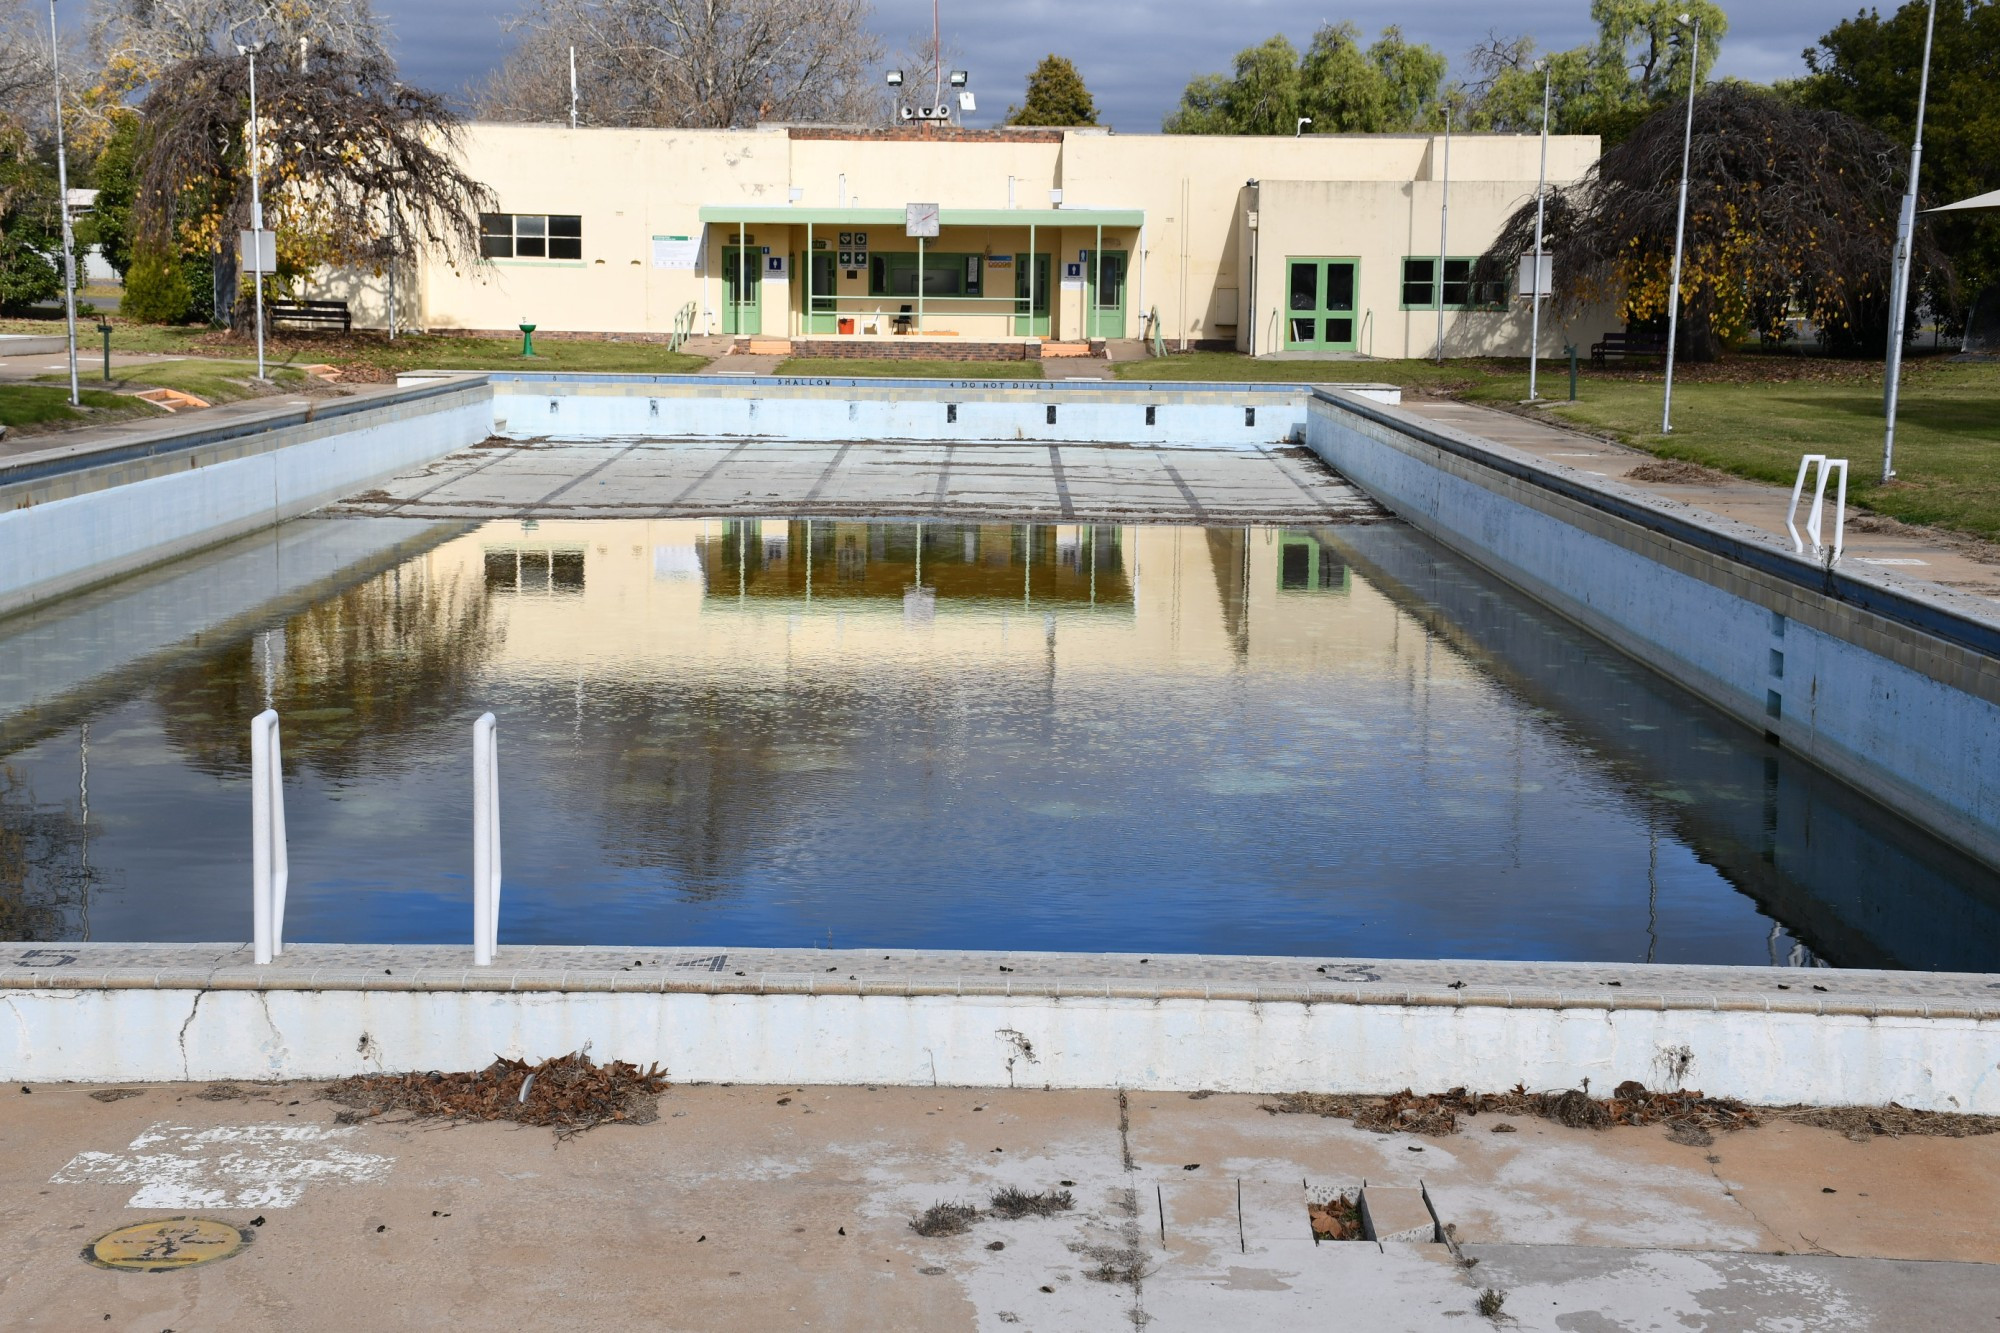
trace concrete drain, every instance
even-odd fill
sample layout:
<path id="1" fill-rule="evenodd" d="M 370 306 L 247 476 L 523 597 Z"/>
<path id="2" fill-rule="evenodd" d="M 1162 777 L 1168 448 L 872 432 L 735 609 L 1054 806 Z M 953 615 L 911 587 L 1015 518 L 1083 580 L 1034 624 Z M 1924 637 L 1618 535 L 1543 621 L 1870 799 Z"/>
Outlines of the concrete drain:
<path id="1" fill-rule="evenodd" d="M 251 1242 L 251 1232 L 221 1221 L 183 1216 L 126 1225 L 97 1238 L 83 1249 L 82 1258 L 99 1267 L 116 1270 L 153 1273 L 179 1270 L 235 1256 Z"/>
<path id="2" fill-rule="evenodd" d="M 1335 1241 L 1445 1243 L 1446 1235 L 1424 1185 L 1413 1188 L 1370 1186 L 1364 1181 L 1358 1189 L 1336 1190 L 1305 1188 L 1308 1223 L 1314 1242 Z"/>

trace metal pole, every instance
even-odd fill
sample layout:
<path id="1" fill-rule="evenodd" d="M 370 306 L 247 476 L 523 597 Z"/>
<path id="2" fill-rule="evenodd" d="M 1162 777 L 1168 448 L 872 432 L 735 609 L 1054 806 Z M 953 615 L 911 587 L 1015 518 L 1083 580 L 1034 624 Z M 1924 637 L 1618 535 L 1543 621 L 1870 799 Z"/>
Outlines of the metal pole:
<path id="1" fill-rule="evenodd" d="M 498 808 L 497 731 L 495 715 L 487 711 L 474 724 L 474 965 L 490 966 L 496 949 L 501 867 Z"/>
<path id="2" fill-rule="evenodd" d="M 814 235 L 814 224 L 809 220 L 807 226 L 805 260 L 805 312 L 801 331 L 808 336 L 815 332 L 814 325 L 814 300 L 813 273 L 815 261 L 813 245 Z"/>
<path id="3" fill-rule="evenodd" d="M 1881 477 L 1885 482 L 1894 477 L 1893 457 L 1907 297 L 1922 151 L 1922 140 L 1936 7 L 1935 0 L 1931 0 L 1928 11 L 1925 46 L 1910 171 L 1899 222 L 1897 249 L 1893 259 L 1891 321 L 1887 359 L 1883 463 Z"/>
<path id="4" fill-rule="evenodd" d="M 52 72 L 55 104 L 55 122 L 59 184 L 59 203 L 64 262 L 68 362 L 71 406 L 80 406 L 75 295 L 76 285 L 73 231 L 69 211 L 63 112 L 60 84 L 59 43 L 55 0 L 50 0 Z"/>
<path id="5" fill-rule="evenodd" d="M 568 49 L 569 65 L 569 78 L 571 95 L 570 108 L 570 126 L 573 130 L 577 128 L 578 120 L 578 88 L 576 70 L 575 48 L 572 44 Z"/>
<path id="6" fill-rule="evenodd" d="M 924 324 L 925 280 L 925 238 L 920 235 L 918 239 L 918 257 L 916 303 L 916 323 L 915 330 L 918 335 L 923 334 Z"/>
<path id="7" fill-rule="evenodd" d="M 1445 104 L 1445 130 L 1443 179 L 1440 224 L 1440 242 L 1438 264 L 1436 276 L 1438 312 L 1437 327 L 1437 362 L 1442 367 L 1445 358 L 1444 269 L 1448 247 L 1449 168 L 1451 141 L 1451 106 L 1448 99 Z"/>
<path id="8" fill-rule="evenodd" d="M 1529 360 L 1529 402 L 1538 399 L 1537 378 L 1539 351 L 1539 318 L 1541 302 L 1541 274 L 1544 244 L 1545 192 L 1550 100 L 1552 72 L 1544 62 L 1545 81 L 1544 102 L 1541 129 L 1541 164 L 1538 184 L 1534 256 L 1530 267 L 1531 309 L 1531 334 Z"/>
<path id="9" fill-rule="evenodd" d="M 257 378 L 261 381 L 267 379 L 265 356 L 265 335 L 262 278 L 264 217 L 261 204 L 259 136 L 254 49 L 247 53 L 249 65 L 250 120 L 250 170 L 253 195 L 252 232 L 253 282 L 255 295 L 257 358 L 258 363 Z"/>
<path id="10" fill-rule="evenodd" d="M 1662 435 L 1671 433 L 1671 403 L 1676 353 L 1678 314 L 1684 251 L 1684 235 L 1689 185 L 1692 119 L 1699 78 L 1699 19 L 1692 23 L 1693 38 L 1688 101 L 1684 131 L 1684 146 L 1677 218 L 1675 249 L 1669 298 L 1669 334 L 1666 345 L 1662 427 Z"/>
<path id="11" fill-rule="evenodd" d="M 1028 336 L 1032 337 L 1036 336 L 1035 324 L 1036 288 L 1035 245 L 1036 225 L 1031 221 L 1028 232 L 1029 243 L 1027 259 L 1028 265 L 1028 299 L 1027 326 Z"/>

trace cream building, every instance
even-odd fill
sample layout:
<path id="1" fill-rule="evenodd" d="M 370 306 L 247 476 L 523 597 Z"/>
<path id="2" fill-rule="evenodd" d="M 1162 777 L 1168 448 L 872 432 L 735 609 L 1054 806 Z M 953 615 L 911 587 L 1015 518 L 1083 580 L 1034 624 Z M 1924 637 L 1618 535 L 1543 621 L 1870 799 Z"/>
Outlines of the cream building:
<path id="1" fill-rule="evenodd" d="M 1169 346 L 1231 347 L 1256 354 L 1305 350 L 1397 357 L 1435 355 L 1441 323 L 1446 354 L 1526 353 L 1528 303 L 1509 290 L 1474 290 L 1468 270 L 1512 210 L 1534 197 L 1541 145 L 1535 136 L 1457 135 L 1447 149 L 1443 136 L 1193 137 L 1072 130 L 764 126 L 743 132 L 476 124 L 466 134 L 467 167 L 496 194 L 496 212 L 481 217 L 483 262 L 467 268 L 435 257 L 394 284 L 400 321 L 435 330 L 509 331 L 526 322 L 551 332 L 651 335 L 688 331 L 811 341 L 813 352 L 878 355 L 992 346 L 1162 336 Z M 1554 136 L 1547 145 L 1550 185 L 1575 182 L 1599 155 L 1596 136 Z M 347 297 L 364 326 L 387 323 L 386 282 L 355 279 L 314 294 Z M 1559 351 L 1565 331 L 1546 326 L 1543 351 Z"/>

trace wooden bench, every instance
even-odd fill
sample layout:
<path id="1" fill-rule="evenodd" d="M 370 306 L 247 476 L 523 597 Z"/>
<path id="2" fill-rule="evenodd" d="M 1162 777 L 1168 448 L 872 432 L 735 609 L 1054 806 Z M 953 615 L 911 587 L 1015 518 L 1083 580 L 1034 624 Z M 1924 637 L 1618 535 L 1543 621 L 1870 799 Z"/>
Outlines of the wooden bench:
<path id="1" fill-rule="evenodd" d="M 1622 332 L 1608 333 L 1590 348 L 1592 366 L 1603 369 L 1608 359 L 1641 356 L 1664 356 L 1667 349 L 1665 339 L 1659 335 L 1647 333 L 1636 334 Z"/>
<path id="2" fill-rule="evenodd" d="M 309 327 L 337 327 L 344 332 L 351 332 L 351 315 L 348 304 L 343 301 L 271 301 L 267 307 L 267 314 L 272 324 L 287 323 Z"/>

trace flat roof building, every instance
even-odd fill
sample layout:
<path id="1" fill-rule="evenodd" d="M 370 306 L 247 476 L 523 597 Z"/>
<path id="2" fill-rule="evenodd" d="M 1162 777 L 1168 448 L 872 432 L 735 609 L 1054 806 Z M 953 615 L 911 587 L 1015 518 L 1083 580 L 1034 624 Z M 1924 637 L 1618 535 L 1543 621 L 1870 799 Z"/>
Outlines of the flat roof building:
<path id="1" fill-rule="evenodd" d="M 1026 348 L 1037 342 L 1162 336 L 1168 346 L 1426 357 L 1437 353 L 1441 303 L 1446 354 L 1527 353 L 1528 305 L 1511 291 L 1475 288 L 1469 268 L 1513 210 L 1534 196 L 1541 146 L 1537 136 L 1454 135 L 1450 145 L 1449 232 L 1439 253 L 1446 167 L 1443 135 L 1252 137 L 1125 135 L 1099 129 L 857 128 L 771 125 L 749 130 L 618 129 L 475 123 L 465 135 L 466 168 L 496 194 L 496 211 L 481 217 L 483 263 L 471 268 L 434 255 L 396 281 L 399 322 L 435 330 L 505 331 L 527 322 L 549 331 L 645 335 L 690 331 L 806 341 L 817 354 L 892 355 L 915 348 Z M 1596 136 L 1554 136 L 1548 142 L 1548 184 L 1573 184 L 1599 156 Z M 387 323 L 387 280 L 348 275 L 331 283 L 365 326 Z M 1565 337 L 1545 320 L 1544 352 L 1558 351 Z"/>

